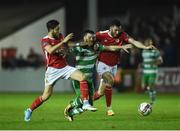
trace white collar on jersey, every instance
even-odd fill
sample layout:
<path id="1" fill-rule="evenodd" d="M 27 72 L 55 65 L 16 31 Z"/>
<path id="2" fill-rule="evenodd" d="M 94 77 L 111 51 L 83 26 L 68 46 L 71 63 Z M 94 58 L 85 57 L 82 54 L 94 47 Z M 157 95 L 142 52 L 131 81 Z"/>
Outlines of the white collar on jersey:
<path id="1" fill-rule="evenodd" d="M 56 38 L 53 38 L 48 35 L 47 35 L 43 38 L 48 38 L 54 40 Z"/>

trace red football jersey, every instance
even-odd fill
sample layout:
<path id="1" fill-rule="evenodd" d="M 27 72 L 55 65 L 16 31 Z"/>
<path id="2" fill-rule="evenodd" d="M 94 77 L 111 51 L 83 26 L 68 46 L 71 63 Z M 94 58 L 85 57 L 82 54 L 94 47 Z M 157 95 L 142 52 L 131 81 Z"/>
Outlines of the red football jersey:
<path id="1" fill-rule="evenodd" d="M 122 42 L 126 42 L 127 43 L 129 38 L 125 32 L 122 32 L 118 38 L 114 38 L 109 34 L 109 30 L 105 30 L 107 31 L 101 31 L 96 33 L 96 38 L 98 42 L 101 42 L 99 43 L 106 46 L 117 45 L 121 46 L 124 43 Z M 98 57 L 99 61 L 101 61 L 106 64 L 110 66 L 114 66 L 114 65 L 118 64 L 118 63 L 120 59 L 118 58 L 120 57 L 119 52 L 107 51 L 104 51 L 100 52 L 100 53 Z"/>
<path id="2" fill-rule="evenodd" d="M 61 42 L 64 38 L 62 34 L 60 34 L 58 39 L 51 38 L 48 36 L 44 36 L 46 37 L 42 38 L 41 43 L 42 49 L 45 55 L 46 63 L 47 68 L 48 66 L 56 68 L 62 68 L 66 66 L 67 64 L 66 60 L 63 55 L 62 55 L 60 51 L 64 48 L 63 44 L 58 51 L 57 49 L 56 52 L 55 52 L 51 54 L 50 54 L 46 51 L 44 47 L 47 45 L 52 45 L 52 46 L 57 44 Z"/>

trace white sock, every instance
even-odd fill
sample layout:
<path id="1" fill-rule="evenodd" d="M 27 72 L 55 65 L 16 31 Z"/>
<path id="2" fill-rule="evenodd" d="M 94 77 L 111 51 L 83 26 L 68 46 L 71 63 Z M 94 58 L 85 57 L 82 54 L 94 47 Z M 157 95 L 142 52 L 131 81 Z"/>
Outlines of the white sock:
<path id="1" fill-rule="evenodd" d="M 89 101 L 87 100 L 83 100 L 83 105 L 85 105 L 89 104 Z"/>
<path id="2" fill-rule="evenodd" d="M 111 105 L 110 107 L 107 107 L 107 110 L 112 110 L 112 109 Z"/>

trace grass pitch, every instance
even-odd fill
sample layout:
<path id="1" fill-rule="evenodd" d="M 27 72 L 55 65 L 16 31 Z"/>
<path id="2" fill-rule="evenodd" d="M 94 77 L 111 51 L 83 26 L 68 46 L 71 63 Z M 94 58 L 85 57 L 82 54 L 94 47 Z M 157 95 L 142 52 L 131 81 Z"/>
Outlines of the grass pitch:
<path id="1" fill-rule="evenodd" d="M 34 111 L 30 122 L 24 122 L 24 111 L 40 93 L 0 93 L 0 130 L 29 130 L 33 129 L 42 130 L 88 130 L 141 130 L 170 130 L 180 130 L 180 94 L 157 94 L 157 100 L 153 108 L 152 114 L 148 116 L 144 117 L 139 115 L 137 111 L 138 105 L 142 102 L 148 102 L 148 94 L 124 93 L 114 93 L 113 98 L 113 109 L 116 113 L 115 116 L 106 116 L 105 98 L 103 97 L 94 103 L 94 106 L 98 108 L 98 112 L 86 112 L 82 114 L 75 117 L 73 122 L 70 122 L 64 119 L 63 111 L 68 102 L 76 96 L 74 94 L 54 93 L 51 98 L 40 107 Z"/>

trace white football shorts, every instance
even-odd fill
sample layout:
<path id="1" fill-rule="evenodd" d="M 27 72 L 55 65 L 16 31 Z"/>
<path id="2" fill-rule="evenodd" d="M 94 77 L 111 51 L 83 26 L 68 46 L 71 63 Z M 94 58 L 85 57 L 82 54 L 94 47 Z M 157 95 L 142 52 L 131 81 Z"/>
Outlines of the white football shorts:
<path id="1" fill-rule="evenodd" d="M 67 65 L 67 66 L 64 67 L 59 69 L 51 67 L 48 67 L 45 73 L 45 86 L 52 85 L 59 79 L 68 79 L 73 72 L 77 70 L 76 68 L 72 67 Z"/>
<path id="2" fill-rule="evenodd" d="M 103 73 L 108 72 L 112 73 L 113 77 L 116 73 L 117 71 L 117 65 L 113 66 L 106 65 L 106 64 L 100 61 L 97 61 L 96 65 L 96 69 L 99 75 L 102 76 Z"/>

